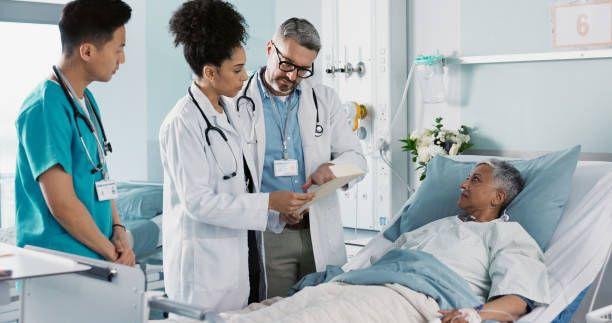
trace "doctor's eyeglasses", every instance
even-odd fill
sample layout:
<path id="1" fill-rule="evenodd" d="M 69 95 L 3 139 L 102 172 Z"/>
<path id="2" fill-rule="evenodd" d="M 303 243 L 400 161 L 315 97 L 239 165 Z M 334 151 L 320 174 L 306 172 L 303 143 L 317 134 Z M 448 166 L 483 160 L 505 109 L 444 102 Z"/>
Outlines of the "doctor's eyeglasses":
<path id="1" fill-rule="evenodd" d="M 279 62 L 278 64 L 280 70 L 284 72 L 292 72 L 297 69 L 297 73 L 298 77 L 302 78 L 306 78 L 311 77 L 314 73 L 314 63 L 312 63 L 310 67 L 305 67 L 296 65 L 283 58 L 286 58 L 272 41 L 272 45 L 274 46 Z"/>

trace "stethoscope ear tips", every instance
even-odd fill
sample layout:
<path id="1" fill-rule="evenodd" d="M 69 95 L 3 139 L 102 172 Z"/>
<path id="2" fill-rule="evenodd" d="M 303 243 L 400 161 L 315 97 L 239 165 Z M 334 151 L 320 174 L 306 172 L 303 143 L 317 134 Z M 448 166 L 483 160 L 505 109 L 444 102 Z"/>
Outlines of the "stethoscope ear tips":
<path id="1" fill-rule="evenodd" d="M 102 166 L 103 165 L 99 164 L 94 168 L 92 168 L 91 173 L 91 174 L 95 174 L 100 171 L 102 170 Z"/>

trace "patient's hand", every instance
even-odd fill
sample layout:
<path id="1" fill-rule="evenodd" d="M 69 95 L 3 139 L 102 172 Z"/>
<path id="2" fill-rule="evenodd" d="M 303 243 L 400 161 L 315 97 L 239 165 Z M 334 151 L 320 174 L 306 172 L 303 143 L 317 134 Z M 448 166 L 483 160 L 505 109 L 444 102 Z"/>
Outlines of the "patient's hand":
<path id="1" fill-rule="evenodd" d="M 493 320 L 503 322 L 515 321 L 516 320 L 527 312 L 527 303 L 520 297 L 516 295 L 505 295 L 483 304 L 481 309 L 477 311 L 471 308 L 463 309 L 441 310 L 438 312 L 445 316 L 441 319 L 442 323 L 468 322 L 466 313 L 461 313 L 461 311 L 470 312 L 474 315 L 478 316 L 478 323 L 481 320 Z"/>
<path id="2" fill-rule="evenodd" d="M 468 320 L 465 318 L 463 313 L 456 309 L 452 310 L 441 310 L 438 312 L 445 316 L 440 319 L 442 323 L 468 323 Z"/>

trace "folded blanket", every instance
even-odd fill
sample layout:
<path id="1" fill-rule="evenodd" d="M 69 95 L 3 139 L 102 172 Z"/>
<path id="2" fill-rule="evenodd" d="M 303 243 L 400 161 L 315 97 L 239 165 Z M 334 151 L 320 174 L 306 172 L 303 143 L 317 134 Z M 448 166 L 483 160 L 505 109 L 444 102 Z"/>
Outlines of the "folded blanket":
<path id="1" fill-rule="evenodd" d="M 221 313 L 220 317 L 227 323 L 262 323 L 269 322 L 292 323 L 314 323 L 329 322 L 337 323 L 344 322 L 348 323 L 357 322 L 404 323 L 426 323 L 440 316 L 438 313 L 439 307 L 433 299 L 421 293 L 418 293 L 398 284 L 389 284 L 382 286 L 367 286 L 351 285 L 340 283 L 327 283 L 313 287 L 307 288 L 294 296 L 282 299 L 275 298 L 273 302 L 268 302 L 264 304 L 251 305 L 246 309 L 239 311 Z"/>
<path id="2" fill-rule="evenodd" d="M 290 295 L 308 286 L 313 286 L 326 282 L 341 282 L 354 285 L 372 285 L 399 284 L 417 292 L 422 293 L 434 299 L 439 305 L 441 309 L 472 307 L 480 304 L 478 299 L 465 280 L 431 255 L 421 251 L 397 249 L 392 249 L 371 266 L 367 268 L 344 272 L 338 267 L 328 267 L 325 272 L 311 274 L 306 276 L 290 289 Z"/>

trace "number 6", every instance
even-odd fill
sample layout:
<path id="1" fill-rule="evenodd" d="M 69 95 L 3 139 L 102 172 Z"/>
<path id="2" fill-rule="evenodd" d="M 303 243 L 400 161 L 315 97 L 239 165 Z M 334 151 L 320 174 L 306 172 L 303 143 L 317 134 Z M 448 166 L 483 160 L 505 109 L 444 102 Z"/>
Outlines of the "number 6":
<path id="1" fill-rule="evenodd" d="M 582 14 L 578 16 L 577 23 L 577 30 L 578 34 L 582 36 L 586 36 L 588 34 L 589 30 L 588 17 L 586 14 Z"/>

